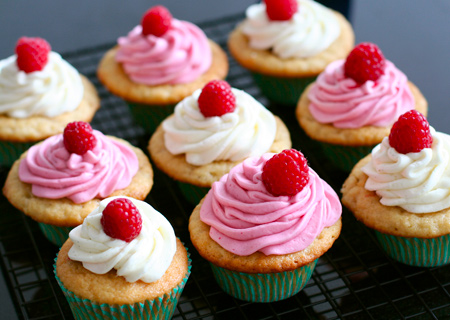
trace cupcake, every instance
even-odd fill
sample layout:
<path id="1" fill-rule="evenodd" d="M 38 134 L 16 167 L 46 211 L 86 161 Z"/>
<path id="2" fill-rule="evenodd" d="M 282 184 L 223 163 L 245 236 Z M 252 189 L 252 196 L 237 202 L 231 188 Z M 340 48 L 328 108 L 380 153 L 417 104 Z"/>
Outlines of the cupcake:
<path id="1" fill-rule="evenodd" d="M 246 11 L 246 19 L 233 30 L 228 39 L 228 46 L 231 54 L 239 64 L 252 73 L 255 82 L 269 99 L 278 104 L 295 106 L 305 87 L 314 80 L 317 76 L 332 61 L 345 58 L 354 46 L 354 35 L 352 27 L 343 15 L 312 0 L 267 0 L 251 5 Z"/>
<path id="2" fill-rule="evenodd" d="M 141 200 L 145 199 L 150 191 L 153 184 L 153 173 L 149 160 L 142 150 L 133 146 L 126 141 L 112 136 L 106 136 L 97 130 L 93 130 L 89 124 L 84 122 L 72 122 L 67 125 L 63 134 L 57 134 L 30 148 L 13 165 L 9 172 L 3 189 L 3 193 L 12 205 L 36 221 L 46 237 L 59 247 L 66 240 L 70 229 L 82 223 L 84 218 L 96 207 L 102 199 L 111 196 L 129 196 Z"/>
<path id="3" fill-rule="evenodd" d="M 243 300 L 255 302 L 270 302 L 288 298 L 300 291 L 310 278 L 317 261 L 333 244 L 340 234 L 342 208 L 336 192 L 309 167 L 302 153 L 292 148 L 277 154 L 267 153 L 260 157 L 252 157 L 239 164 L 214 184 L 206 196 L 193 211 L 189 221 L 189 230 L 192 243 L 203 258 L 209 261 L 215 278 L 222 289 L 230 295 Z"/>
<path id="4" fill-rule="evenodd" d="M 83 76 L 57 53 L 52 51 L 47 41 L 41 38 L 34 38 L 22 37 L 17 42 L 14 55 L 0 61 L 0 166 L 10 166 L 26 150 L 33 144 L 51 136 L 63 132 L 65 126 L 72 121 L 91 121 L 95 113 L 100 106 L 100 101 L 95 88 L 87 78 Z"/>
<path id="5" fill-rule="evenodd" d="M 56 278 L 70 306 L 75 319 L 171 319 L 179 298 L 190 274 L 191 264 L 186 248 L 175 235 L 172 227 L 166 218 L 145 202 L 126 197 L 113 197 L 102 200 L 86 218 L 82 224 L 71 231 L 68 239 L 59 251 L 54 269 Z"/>
<path id="6" fill-rule="evenodd" d="M 426 267 L 443 265 L 450 263 L 450 136 L 436 131 L 430 126 L 424 116 L 415 110 L 411 110 L 400 116 L 392 128 L 390 134 L 354 167 L 342 188 L 342 203 L 352 212 L 355 217 L 374 232 L 383 249 L 392 258 L 407 265 Z"/>
<path id="7" fill-rule="evenodd" d="M 302 95 L 297 105 L 296 114 L 299 124 L 308 136 L 322 146 L 324 152 L 340 169 L 349 172 L 358 161 L 369 153 L 389 132 L 392 125 L 403 112 L 415 109 L 426 115 L 428 105 L 420 90 L 389 60 L 385 59 L 380 49 L 374 43 L 361 43 L 355 47 L 346 59 L 333 62 L 319 76 L 315 82 L 308 87 Z"/>
<path id="8" fill-rule="evenodd" d="M 98 67 L 98 78 L 110 92 L 124 99 L 128 104 L 137 123 L 144 127 L 147 131 L 152 132 L 162 120 L 172 113 L 175 104 L 191 94 L 197 89 L 201 88 L 209 81 L 215 79 L 224 79 L 228 72 L 228 60 L 225 52 L 214 42 L 208 39 L 201 29 L 189 22 L 175 19 L 165 7 L 156 6 L 149 9 L 144 15 L 140 24 L 135 27 L 124 37 L 120 37 L 116 46 L 107 52 L 102 59 Z"/>
<path id="9" fill-rule="evenodd" d="M 178 182 L 185 195 L 192 203 L 197 204 L 210 188 L 212 183 L 218 180 L 234 166 L 249 156 L 259 156 L 267 152 L 278 152 L 291 147 L 291 143 L 289 131 L 281 119 L 275 116 L 260 103 L 244 91 L 233 88 L 226 82 L 222 80 L 213 80 L 202 89 L 196 91 L 177 105 L 173 114 L 160 125 L 150 139 L 148 149 L 154 164 L 162 171 Z"/>

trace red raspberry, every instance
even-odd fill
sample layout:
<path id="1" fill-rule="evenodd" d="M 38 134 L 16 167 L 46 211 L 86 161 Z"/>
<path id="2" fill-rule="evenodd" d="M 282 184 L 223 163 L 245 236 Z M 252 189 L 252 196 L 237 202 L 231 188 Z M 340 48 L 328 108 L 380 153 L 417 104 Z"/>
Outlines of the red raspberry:
<path id="1" fill-rule="evenodd" d="M 399 119 L 394 124 L 390 132 L 389 139 L 389 144 L 398 152 L 404 154 L 411 152 L 420 152 L 422 149 L 431 147 L 433 140 L 430 130 L 428 121 L 421 113 L 416 110 L 410 110 L 399 117 Z"/>
<path id="2" fill-rule="evenodd" d="M 275 155 L 265 163 L 262 173 L 262 180 L 267 189 L 272 195 L 277 196 L 285 195 L 286 196 L 294 196 L 305 187 L 309 180 L 309 175 L 308 173 L 309 169 L 306 158 L 304 156 L 301 152 L 294 149 L 287 149 Z"/>
<path id="3" fill-rule="evenodd" d="M 165 34 L 170 27 L 171 26 L 172 16 L 168 9 L 163 6 L 159 5 L 151 8 L 145 12 L 143 16 L 141 21 L 142 29 L 142 33 L 145 37 L 145 35 L 150 35 L 150 34 L 155 36 L 160 37 Z"/>
<path id="4" fill-rule="evenodd" d="M 264 0 L 266 7 L 266 11 L 268 16 L 270 20 L 280 21 L 289 20 L 297 12 L 298 8 L 298 4 L 296 0 Z"/>
<path id="5" fill-rule="evenodd" d="M 124 198 L 117 198 L 108 203 L 108 204 L 103 211 L 101 222 L 105 234 L 113 238 L 129 242 L 136 238 L 139 234 L 142 228 L 142 218 L 140 213 L 131 200 Z"/>
<path id="6" fill-rule="evenodd" d="M 97 142 L 93 132 L 92 128 L 89 123 L 81 121 L 76 121 L 70 123 L 65 127 L 63 135 L 64 145 L 67 151 L 81 155 L 85 154 L 87 151 L 91 150 L 96 146 Z"/>
<path id="7" fill-rule="evenodd" d="M 385 64 L 385 59 L 382 52 L 378 47 L 378 46 L 372 43 L 367 42 L 365 43 L 361 43 L 354 48 L 350 53 L 347 58 L 344 65 L 345 76 L 351 78 L 361 85 L 368 80 L 377 81 L 380 76 L 384 74 Z"/>
<path id="8" fill-rule="evenodd" d="M 49 43 L 44 39 L 36 37 L 37 38 L 21 37 L 17 42 L 15 50 L 17 57 L 16 61 L 18 68 L 26 73 L 29 73 L 42 70 L 48 62 L 48 56 L 51 50 Z"/>
<path id="9" fill-rule="evenodd" d="M 204 86 L 200 95 L 198 99 L 198 105 L 201 113 L 206 117 L 220 116 L 227 113 L 235 111 L 236 102 L 236 98 L 231 90 L 231 86 L 225 81 L 221 80 L 212 80 Z"/>

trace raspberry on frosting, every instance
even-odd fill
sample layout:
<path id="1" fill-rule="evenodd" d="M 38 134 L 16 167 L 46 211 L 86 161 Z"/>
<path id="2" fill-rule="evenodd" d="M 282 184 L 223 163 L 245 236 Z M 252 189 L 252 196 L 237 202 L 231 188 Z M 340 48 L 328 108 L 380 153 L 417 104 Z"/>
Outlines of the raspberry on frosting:
<path id="1" fill-rule="evenodd" d="M 129 242 L 136 238 L 139 234 L 142 228 L 142 218 L 140 212 L 130 200 L 125 198 L 117 198 L 108 203 L 108 204 L 103 211 L 101 221 L 104 233 L 113 238 Z"/>
<path id="2" fill-rule="evenodd" d="M 48 56 L 51 50 L 49 43 L 44 39 L 37 37 L 32 38 L 28 37 L 21 37 L 17 42 L 15 50 L 17 57 L 16 61 L 18 68 L 26 73 L 30 73 L 36 71 L 40 71 L 44 68 L 48 61 Z"/>
<path id="3" fill-rule="evenodd" d="M 212 80 L 204 86 L 200 95 L 198 99 L 198 105 L 201 113 L 206 117 L 221 116 L 224 114 L 234 111 L 236 106 L 236 99 L 231 89 L 231 87 L 226 81 L 220 80 Z"/>
<path id="4" fill-rule="evenodd" d="M 385 64 L 386 66 L 384 55 L 377 45 L 367 42 L 357 45 L 348 55 L 344 65 L 345 76 L 351 78 L 360 84 L 362 84 L 369 80 L 376 81 L 380 76 L 384 74 Z"/>
<path id="5" fill-rule="evenodd" d="M 64 130 L 63 136 L 64 140 L 64 145 L 67 151 L 81 155 L 85 154 L 88 151 L 94 149 L 97 143 L 97 141 L 93 133 L 93 130 L 89 123 L 81 121 L 76 121 L 68 124 Z"/>
<path id="6" fill-rule="evenodd" d="M 275 155 L 265 163 L 262 173 L 262 180 L 268 191 L 275 196 L 291 196 L 295 195 L 303 189 L 307 184 L 309 180 L 309 169 L 306 158 L 304 156 L 301 152 L 294 149 L 287 149 Z"/>
<path id="7" fill-rule="evenodd" d="M 282 21 L 289 20 L 296 13 L 298 9 L 298 5 L 297 0 L 264 0 L 266 7 L 266 11 L 268 16 L 270 20 L 278 21 Z"/>
<path id="8" fill-rule="evenodd" d="M 150 35 L 150 34 L 155 36 L 160 37 L 166 33 L 169 29 L 171 25 L 172 20 L 172 16 L 168 9 L 163 6 L 159 5 L 151 8 L 145 12 L 143 16 L 141 21 L 142 29 L 142 34 L 145 35 Z"/>
<path id="9" fill-rule="evenodd" d="M 389 137 L 389 143 L 391 147 L 395 148 L 396 151 L 400 153 L 405 154 L 412 152 L 419 152 L 425 148 L 430 148 L 432 144 L 433 140 L 430 130 L 429 124 L 426 118 L 421 113 L 416 110 L 410 110 L 399 117 L 392 127 Z"/>

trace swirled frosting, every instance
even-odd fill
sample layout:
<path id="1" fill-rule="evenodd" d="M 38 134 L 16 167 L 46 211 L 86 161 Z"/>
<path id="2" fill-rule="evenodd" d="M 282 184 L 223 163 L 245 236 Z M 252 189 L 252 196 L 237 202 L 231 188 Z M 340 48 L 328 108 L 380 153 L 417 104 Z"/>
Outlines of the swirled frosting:
<path id="1" fill-rule="evenodd" d="M 117 270 L 117 275 L 122 276 L 129 282 L 135 282 L 139 280 L 148 283 L 154 282 L 161 278 L 169 267 L 176 252 L 176 238 L 172 227 L 165 217 L 145 202 L 126 197 L 120 197 L 130 199 L 140 212 L 142 219 L 142 228 L 140 234 L 130 242 L 112 238 L 104 233 L 101 223 L 102 212 L 109 202 L 118 197 L 112 197 L 102 200 L 97 208 L 85 218 L 84 222 L 70 232 L 69 236 L 73 243 L 68 255 L 70 259 L 81 262 L 85 268 L 96 274 L 104 274 L 113 269 Z"/>
<path id="2" fill-rule="evenodd" d="M 325 227 L 333 225 L 341 216 L 342 208 L 338 197 L 334 190 L 310 168 L 308 184 L 296 196 L 274 196 L 269 193 L 263 184 L 261 176 L 263 165 L 274 155 L 266 153 L 261 157 L 251 157 L 235 167 L 218 181 L 213 184 L 200 209 L 200 219 L 205 223 L 211 226 L 210 231 L 211 238 L 228 251 L 237 255 L 246 256 L 259 251 L 267 255 L 273 254 L 278 255 L 293 253 L 304 249 L 309 246 Z"/>
<path id="3" fill-rule="evenodd" d="M 446 134 L 437 132 L 430 127 L 433 139 L 432 148 L 424 148 L 420 152 L 403 154 L 397 152 L 389 143 L 389 137 L 385 137 L 383 141 L 372 150 L 372 160 L 361 169 L 368 177 L 365 186 L 366 190 L 375 191 L 380 198 L 380 203 L 387 206 L 398 206 L 409 212 L 417 214 L 435 212 L 450 207 L 450 136 Z"/>
<path id="4" fill-rule="evenodd" d="M 297 0 L 298 4 L 298 10 L 289 21 L 273 21 L 268 18 L 264 2 L 254 4 L 247 8 L 246 13 L 246 19 L 243 23 L 242 28 L 242 32 L 249 38 L 249 46 L 254 49 L 261 50 L 270 50 L 281 59 L 294 58 L 305 58 L 313 56 L 325 50 L 337 39 L 340 34 L 340 25 L 333 12 L 326 7 L 312 0 Z"/>
<path id="5" fill-rule="evenodd" d="M 83 203 L 97 197 L 103 198 L 108 196 L 113 192 L 127 187 L 139 168 L 139 163 L 136 155 L 133 150 L 121 143 L 104 136 L 101 132 L 94 130 L 94 134 L 97 140 L 97 144 L 94 149 L 90 150 L 83 155 L 68 152 L 64 146 L 62 134 L 53 136 L 34 146 L 29 149 L 25 158 L 20 162 L 19 171 L 19 177 L 21 181 L 32 185 L 32 194 L 38 197 L 52 199 L 69 198 L 75 203 Z"/>
<path id="6" fill-rule="evenodd" d="M 208 40 L 203 31 L 193 24 L 175 19 L 172 19 L 172 24 L 168 31 L 160 37 L 152 35 L 143 36 L 141 24 L 132 29 L 126 37 L 122 37 L 118 39 L 119 48 L 116 55 L 116 60 L 122 64 L 125 72 L 133 82 L 148 85 L 153 85 L 187 83 L 194 80 L 210 68 L 212 59 L 212 55 Z"/>
<path id="7" fill-rule="evenodd" d="M 19 70 L 16 63 L 16 54 L 0 61 L 0 114 L 4 114 L 10 117 L 19 118 L 25 118 L 36 115 L 51 117 L 57 116 L 65 112 L 69 112 L 75 110 L 79 105 L 83 97 L 84 89 L 80 76 L 77 70 L 66 61 L 56 52 L 50 52 L 48 63 L 42 70 L 29 73 Z"/>
<path id="8" fill-rule="evenodd" d="M 185 154 L 187 162 L 194 165 L 201 165 L 208 164 L 214 161 L 223 160 L 237 161 L 252 156 L 258 156 L 268 151 L 275 138 L 276 130 L 276 122 L 274 116 L 261 104 L 246 92 L 233 88 L 231 89 L 236 98 L 236 106 L 234 112 L 227 113 L 221 116 L 205 117 L 200 112 L 197 101 L 202 89 L 197 90 L 190 96 L 181 101 L 175 108 L 174 115 L 163 122 L 165 145 L 169 152 L 173 154 Z"/>
<path id="9" fill-rule="evenodd" d="M 415 108 L 415 101 L 408 85 L 408 78 L 391 62 L 386 60 L 385 73 L 376 81 L 367 81 L 359 86 L 353 79 L 345 77 L 344 66 L 345 60 L 338 60 L 329 64 L 325 70 L 319 76 L 309 91 L 308 96 L 310 102 L 309 109 L 314 118 L 321 123 L 329 123 L 338 128 L 359 128 L 365 126 L 376 126 L 380 127 L 392 125 L 401 114 Z"/>

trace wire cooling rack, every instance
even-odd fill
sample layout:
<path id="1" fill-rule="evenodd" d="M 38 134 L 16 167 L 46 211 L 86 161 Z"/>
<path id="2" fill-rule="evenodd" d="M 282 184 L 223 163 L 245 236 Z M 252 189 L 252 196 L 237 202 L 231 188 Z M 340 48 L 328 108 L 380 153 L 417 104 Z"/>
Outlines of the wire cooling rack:
<path id="1" fill-rule="evenodd" d="M 179 193 L 174 181 L 155 169 L 154 186 L 147 201 L 170 220 L 178 237 L 189 247 L 192 259 L 192 272 L 181 297 L 173 319 L 338 319 L 445 319 L 450 312 L 450 267 L 422 268 L 406 266 L 392 260 L 383 253 L 372 232 L 356 221 L 350 213 L 344 210 L 342 234 L 328 252 L 320 258 L 311 279 L 301 292 L 289 299 L 272 303 L 250 303 L 235 299 L 223 292 L 215 282 L 208 263 L 199 256 L 190 242 L 187 227 L 188 218 L 193 208 Z M 0 275 L 0 319 L 73 319 L 70 309 L 53 276 L 52 265 L 58 249 L 43 237 L 36 223 L 16 210 L 1 195 L 0 200 L 0 263 L 3 279 Z M 101 86 L 96 77 L 96 67 L 101 57 L 113 44 L 105 45 L 69 53 L 62 55 L 82 73 L 90 78 L 98 90 L 102 101 L 102 107 L 92 122 L 94 128 L 127 140 L 145 151 L 149 135 L 134 124 L 126 105 L 122 100 L 111 95 Z M 319 148 L 301 131 L 295 119 L 293 108 L 282 108 L 269 104 L 254 85 L 251 76 L 230 58 L 230 71 L 228 79 L 232 86 L 243 89 L 255 97 L 283 119 L 290 130 L 294 147 L 300 150 L 306 155 L 311 166 L 338 192 L 346 176 L 323 158 Z M 227 36 L 242 16 L 238 15 L 199 25 L 205 32 L 225 49 Z M 0 178 L 3 185 L 9 168 L 0 168 Z"/>

